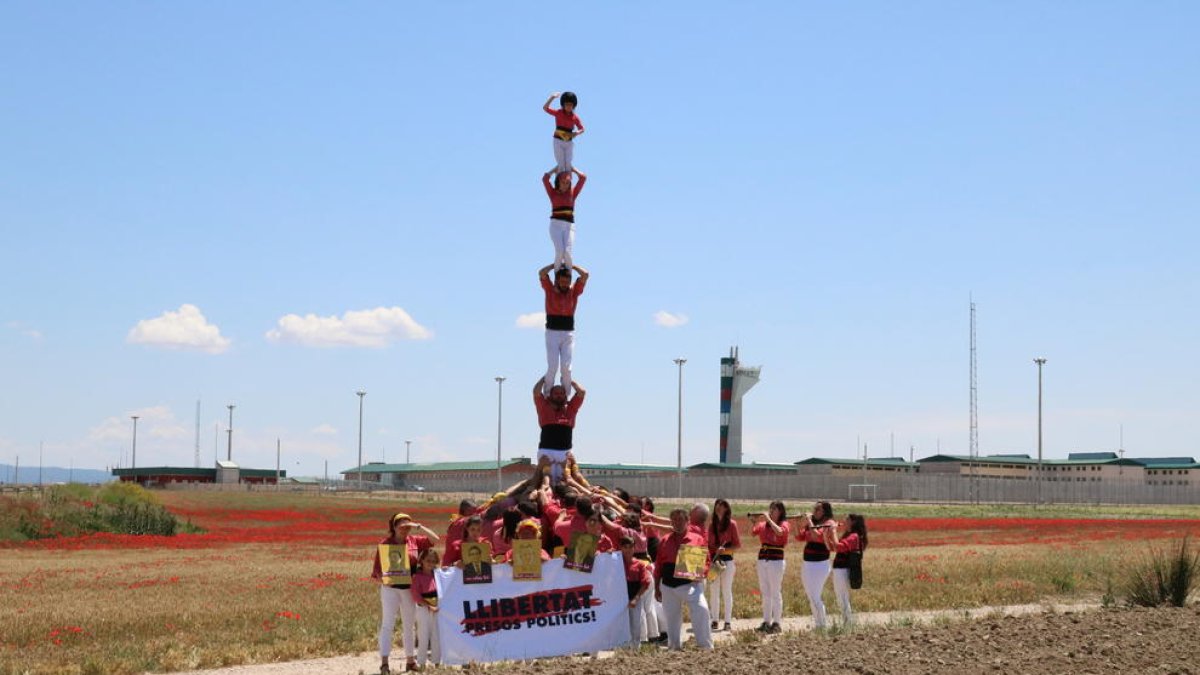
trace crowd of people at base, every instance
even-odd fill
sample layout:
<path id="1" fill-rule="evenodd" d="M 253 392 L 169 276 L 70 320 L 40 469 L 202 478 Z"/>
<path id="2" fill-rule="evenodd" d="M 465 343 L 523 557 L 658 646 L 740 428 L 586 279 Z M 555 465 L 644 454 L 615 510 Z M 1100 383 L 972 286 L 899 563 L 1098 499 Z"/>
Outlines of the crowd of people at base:
<path id="1" fill-rule="evenodd" d="M 711 509 L 703 503 L 672 511 L 666 519 L 656 514 L 653 499 L 589 484 L 568 452 L 560 483 L 551 484 L 551 462 L 542 460 L 533 475 L 480 505 L 464 499 L 443 537 L 401 512 L 389 522 L 389 535 L 380 544 L 406 546 L 413 574 L 398 581 L 386 577 L 377 551 L 373 574 L 381 583 L 381 619 L 379 637 L 382 673 L 388 673 L 395 621 L 399 616 L 407 671 L 419 670 L 438 657 L 437 594 L 433 573 L 440 567 L 461 566 L 464 542 L 489 543 L 494 565 L 512 563 L 513 539 L 540 539 L 542 561 L 562 556 L 574 533 L 583 531 L 596 537 L 596 552 L 621 552 L 627 585 L 631 646 L 662 643 L 674 651 L 683 648 L 683 607 L 688 609 L 697 646 L 711 650 L 714 631 L 732 629 L 734 603 L 733 582 L 738 569 L 734 555 L 744 544 L 729 502 L 718 498 Z M 758 630 L 765 633 L 781 632 L 787 548 L 792 540 L 803 543 L 803 560 L 800 577 L 818 630 L 829 625 L 821 592 L 831 575 L 843 622 L 854 622 L 850 599 L 849 557 L 867 548 L 866 519 L 853 513 L 839 526 L 828 501 L 817 502 L 810 513 L 790 517 L 783 502 L 774 501 L 766 513 L 751 513 L 751 535 L 758 538 L 757 571 L 763 618 Z M 706 578 L 699 581 L 675 575 L 676 554 L 683 546 L 702 546 L 708 551 Z"/>

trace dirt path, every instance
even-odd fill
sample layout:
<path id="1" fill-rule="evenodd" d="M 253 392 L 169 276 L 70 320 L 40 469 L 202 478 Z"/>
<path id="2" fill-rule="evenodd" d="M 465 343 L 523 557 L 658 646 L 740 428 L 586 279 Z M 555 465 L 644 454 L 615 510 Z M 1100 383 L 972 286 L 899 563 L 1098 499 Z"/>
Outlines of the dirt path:
<path id="1" fill-rule="evenodd" d="M 1200 628 L 1200 608 L 1107 611 L 1094 604 L 1052 605 L 1035 604 L 974 609 L 899 613 L 867 613 L 858 615 L 858 631 L 814 639 L 808 617 L 786 618 L 784 635 L 762 638 L 753 632 L 757 620 L 735 620 L 733 633 L 717 632 L 717 652 L 705 656 L 705 670 L 730 675 L 760 675 L 764 665 L 782 672 L 813 670 L 841 672 L 898 673 L 962 672 L 966 668 L 1000 673 L 1099 672 L 1151 667 L 1162 673 L 1200 673 L 1200 642 L 1194 638 Z M 673 655 L 657 649 L 634 654 L 601 653 L 603 663 L 577 658 L 544 659 L 528 664 L 492 664 L 488 672 L 514 671 L 579 675 L 617 672 L 627 660 L 633 668 L 661 673 L 694 673 L 698 653 L 692 650 Z M 378 656 L 372 652 L 337 657 L 196 671 L 183 675 L 280 675 L 377 674 Z M 393 667 L 403 668 L 402 654 L 393 654 Z"/>

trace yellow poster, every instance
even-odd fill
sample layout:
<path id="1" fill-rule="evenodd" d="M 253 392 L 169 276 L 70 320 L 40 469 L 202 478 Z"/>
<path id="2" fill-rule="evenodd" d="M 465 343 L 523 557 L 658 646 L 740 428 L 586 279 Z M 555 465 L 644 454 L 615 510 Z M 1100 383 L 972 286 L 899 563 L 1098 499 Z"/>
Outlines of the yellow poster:
<path id="1" fill-rule="evenodd" d="M 382 583 L 389 585 L 396 585 L 409 584 L 411 580 L 411 573 L 406 544 L 401 545 L 379 544 L 378 553 L 382 571 Z"/>
<path id="2" fill-rule="evenodd" d="M 490 544 L 485 542 L 479 543 L 471 543 L 462 544 L 463 581 L 468 584 L 479 583 L 491 583 L 492 579 L 491 553 Z"/>
<path id="3" fill-rule="evenodd" d="M 541 580 L 542 576 L 541 541 L 534 539 L 520 539 L 512 541 L 512 579 L 517 580 Z"/>
<path id="4" fill-rule="evenodd" d="M 598 543 L 598 537 L 584 532 L 574 532 L 571 537 L 570 546 L 566 548 L 566 560 L 564 564 L 564 568 L 590 573 L 593 567 Z"/>
<path id="5" fill-rule="evenodd" d="M 674 576 L 679 579 L 685 579 L 694 581 L 705 579 L 705 569 L 708 553 L 707 548 L 703 546 L 684 545 L 680 547 L 676 558 Z"/>

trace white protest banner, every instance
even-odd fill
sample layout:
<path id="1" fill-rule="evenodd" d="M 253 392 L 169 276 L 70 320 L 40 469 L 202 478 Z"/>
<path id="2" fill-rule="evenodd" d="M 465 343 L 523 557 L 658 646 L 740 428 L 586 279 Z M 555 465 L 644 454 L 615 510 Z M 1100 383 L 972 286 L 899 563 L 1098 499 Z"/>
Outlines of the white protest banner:
<path id="1" fill-rule="evenodd" d="M 562 558 L 543 563 L 543 579 L 536 581 L 513 580 L 511 565 L 493 564 L 491 584 L 463 584 L 462 571 L 453 567 L 435 573 L 439 599 L 438 625 L 442 663 L 449 665 L 563 655 L 611 649 L 629 641 L 628 598 L 623 565 L 619 552 L 596 554 L 592 573 L 585 573 L 564 569 Z"/>

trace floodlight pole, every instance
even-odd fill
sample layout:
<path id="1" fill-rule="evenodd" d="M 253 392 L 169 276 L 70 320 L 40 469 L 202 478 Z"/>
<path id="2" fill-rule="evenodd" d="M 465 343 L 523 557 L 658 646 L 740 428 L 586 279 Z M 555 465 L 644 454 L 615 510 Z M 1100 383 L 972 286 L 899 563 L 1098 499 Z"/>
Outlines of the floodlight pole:
<path id="1" fill-rule="evenodd" d="M 363 488 L 363 478 L 362 447 L 363 407 L 363 401 L 366 393 L 363 389 L 356 392 L 359 399 L 358 441 L 358 486 L 361 491 Z"/>
<path id="2" fill-rule="evenodd" d="M 1037 498 L 1039 505 L 1042 501 L 1043 497 L 1042 492 L 1043 470 L 1043 366 L 1048 360 L 1039 356 L 1033 360 L 1038 368 L 1038 420 L 1037 435 L 1038 469 Z"/>
<path id="3" fill-rule="evenodd" d="M 682 384 L 683 366 L 687 360 L 683 358 L 677 358 L 673 361 L 678 367 L 678 398 L 677 407 L 678 411 L 677 434 L 677 461 L 678 483 L 678 497 L 682 499 L 683 489 L 682 445 Z"/>
<path id="4" fill-rule="evenodd" d="M 498 385 L 498 405 L 497 428 L 497 453 L 496 457 L 497 465 L 497 493 L 503 490 L 501 449 L 502 437 L 502 386 L 506 378 L 498 375 L 494 379 Z"/>
<path id="5" fill-rule="evenodd" d="M 137 429 L 137 422 L 140 416 L 136 415 L 132 415 L 131 418 L 133 422 L 132 443 L 132 468 L 136 469 L 136 451 Z"/>

